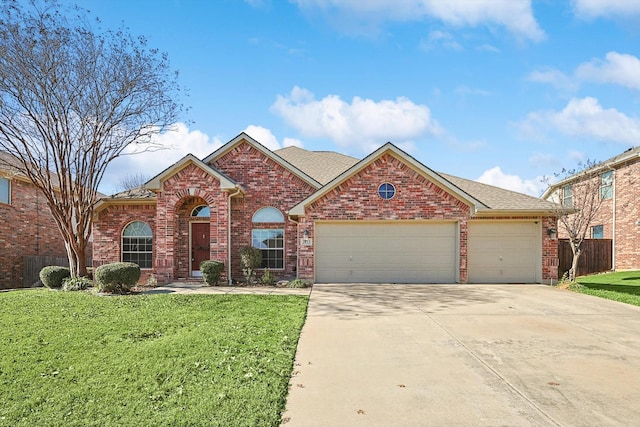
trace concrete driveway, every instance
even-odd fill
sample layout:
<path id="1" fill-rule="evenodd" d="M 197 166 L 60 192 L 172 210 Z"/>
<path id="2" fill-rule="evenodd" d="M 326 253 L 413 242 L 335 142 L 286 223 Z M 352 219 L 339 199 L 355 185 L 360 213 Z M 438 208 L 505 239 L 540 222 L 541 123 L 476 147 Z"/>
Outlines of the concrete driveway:
<path id="1" fill-rule="evenodd" d="M 640 308 L 539 285 L 315 285 L 311 294 L 307 320 L 301 335 L 283 423 L 286 427 L 303 426 L 640 426 Z"/>

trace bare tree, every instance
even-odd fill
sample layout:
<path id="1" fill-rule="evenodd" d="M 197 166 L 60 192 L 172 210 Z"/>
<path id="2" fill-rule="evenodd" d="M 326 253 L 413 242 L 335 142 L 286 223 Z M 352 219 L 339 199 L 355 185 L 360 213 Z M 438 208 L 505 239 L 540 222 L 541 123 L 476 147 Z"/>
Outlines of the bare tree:
<path id="1" fill-rule="evenodd" d="M 93 204 L 96 200 L 97 189 L 107 166 L 128 144 L 151 144 L 153 136 L 166 130 L 176 120 L 181 107 L 176 101 L 178 92 L 177 73 L 170 71 L 167 56 L 147 47 L 145 38 L 132 37 L 124 28 L 116 31 L 101 30 L 97 19 L 93 29 L 88 19 L 88 11 L 76 7 L 65 8 L 55 0 L 0 0 L 0 148 L 18 158 L 18 171 L 29 178 L 44 194 L 64 240 L 73 277 L 86 275 L 85 253 L 91 232 Z"/>
<path id="2" fill-rule="evenodd" d="M 542 197 L 557 203 L 559 207 L 552 213 L 558 217 L 559 225 L 566 232 L 572 252 L 572 264 L 567 276 L 571 282 L 575 281 L 578 262 L 583 251 L 582 244 L 601 208 L 603 199 L 601 178 L 603 173 L 609 171 L 605 164 L 588 161 L 571 170 L 564 170 L 556 177 L 561 177 L 560 181 L 550 186 Z"/>
<path id="3" fill-rule="evenodd" d="M 122 177 L 118 182 L 116 186 L 116 191 L 125 191 L 132 190 L 139 187 L 143 185 L 149 180 L 149 176 L 141 173 L 127 175 Z"/>

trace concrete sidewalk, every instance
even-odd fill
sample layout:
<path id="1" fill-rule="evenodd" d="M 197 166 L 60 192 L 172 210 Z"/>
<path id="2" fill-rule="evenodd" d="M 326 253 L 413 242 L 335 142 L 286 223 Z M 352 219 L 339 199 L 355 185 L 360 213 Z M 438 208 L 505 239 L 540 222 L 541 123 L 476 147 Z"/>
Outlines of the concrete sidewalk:
<path id="1" fill-rule="evenodd" d="M 307 319 L 300 339 L 283 422 L 285 426 L 631 426 L 640 425 L 640 308 L 538 285 L 315 285 L 311 296 Z"/>

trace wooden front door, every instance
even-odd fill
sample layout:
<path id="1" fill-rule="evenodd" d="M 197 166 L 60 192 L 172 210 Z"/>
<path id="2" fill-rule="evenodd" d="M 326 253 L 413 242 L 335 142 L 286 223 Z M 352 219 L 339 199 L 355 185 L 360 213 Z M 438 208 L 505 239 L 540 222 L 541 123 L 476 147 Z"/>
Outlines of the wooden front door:
<path id="1" fill-rule="evenodd" d="M 210 258 L 210 227 L 209 223 L 191 223 L 191 276 L 201 276 L 200 268 L 199 266 L 201 262 Z"/>

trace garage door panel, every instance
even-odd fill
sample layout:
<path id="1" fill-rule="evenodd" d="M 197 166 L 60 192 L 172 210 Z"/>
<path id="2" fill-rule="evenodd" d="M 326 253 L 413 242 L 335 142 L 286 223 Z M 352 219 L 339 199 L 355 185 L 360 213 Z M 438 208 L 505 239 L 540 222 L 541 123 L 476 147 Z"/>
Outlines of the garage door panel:
<path id="1" fill-rule="evenodd" d="M 386 282 L 407 283 L 450 283 L 455 281 L 457 252 L 456 237 L 457 229 L 455 223 L 410 224 L 396 223 L 359 223 L 354 221 L 341 223 L 322 223 L 316 224 L 315 236 L 316 272 L 318 282 L 359 282 L 382 283 Z"/>
<path id="2" fill-rule="evenodd" d="M 540 281 L 541 269 L 541 230 L 540 225 L 533 222 L 526 222 L 469 223 L 468 244 L 468 279 L 470 283 L 534 283 Z"/>

